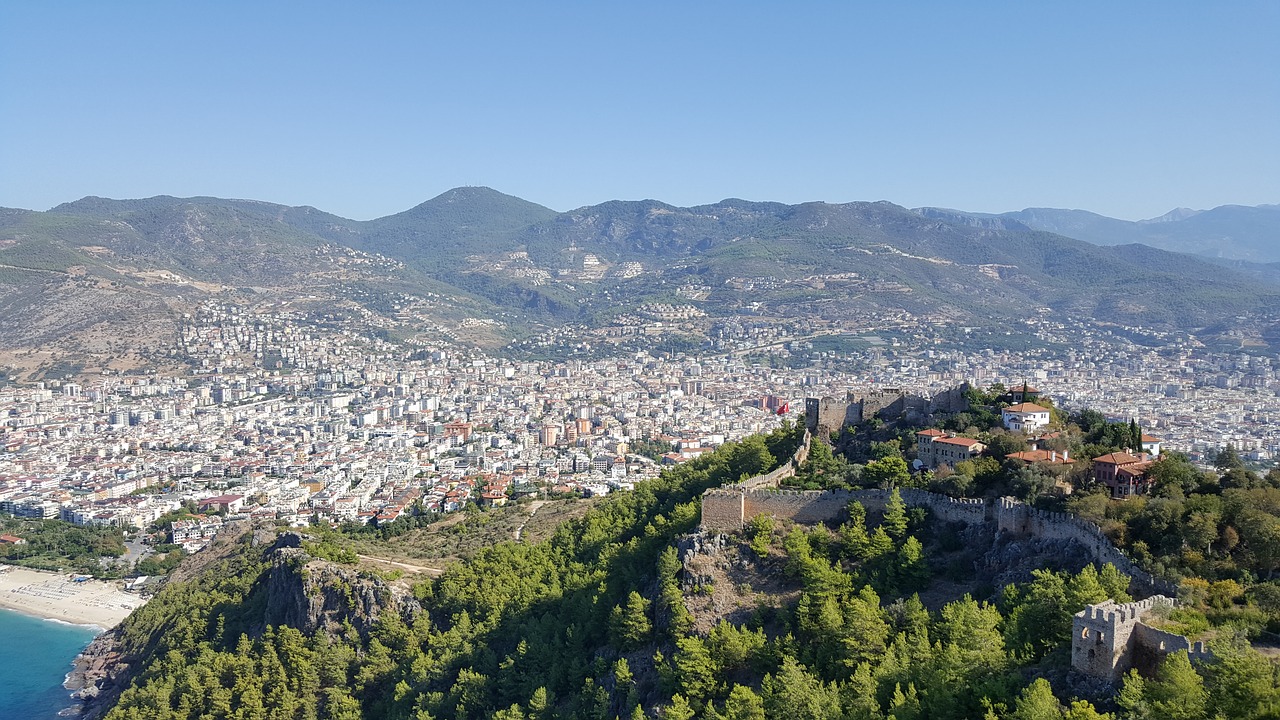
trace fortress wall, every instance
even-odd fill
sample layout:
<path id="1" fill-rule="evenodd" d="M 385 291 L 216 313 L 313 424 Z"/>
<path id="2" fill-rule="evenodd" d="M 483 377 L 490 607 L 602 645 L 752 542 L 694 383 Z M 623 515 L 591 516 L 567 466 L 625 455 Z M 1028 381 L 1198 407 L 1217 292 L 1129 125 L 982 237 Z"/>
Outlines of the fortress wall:
<path id="1" fill-rule="evenodd" d="M 929 402 L 928 413 L 955 413 L 967 411 L 969 406 L 965 393 L 969 388 L 969 384 L 965 383 L 959 386 L 941 392 L 932 397 Z"/>
<path id="2" fill-rule="evenodd" d="M 1180 651 L 1187 651 L 1190 657 L 1194 658 L 1195 647 L 1186 637 L 1155 628 L 1139 622 L 1134 629 L 1135 638 L 1137 643 L 1163 655 L 1169 654 Z M 1194 643 L 1199 646 L 1203 649 L 1203 643 Z"/>
<path id="3" fill-rule="evenodd" d="M 868 490 L 808 491 L 753 488 L 729 491 L 742 497 L 743 522 L 761 513 L 803 524 L 813 524 L 837 519 L 851 501 L 858 500 L 871 514 L 883 513 L 891 492 L 877 489 Z M 902 489 L 899 493 L 907 506 L 914 507 L 928 507 L 939 520 L 975 524 L 985 522 L 987 515 L 987 505 L 980 499 L 955 499 L 947 496 L 914 489 Z"/>
<path id="4" fill-rule="evenodd" d="M 863 419 L 863 406 L 861 402 L 854 402 L 852 398 L 840 399 L 829 397 L 806 399 L 806 428 L 811 432 L 822 432 L 827 433 L 840 430 L 849 425 L 859 425 Z"/>
<path id="5" fill-rule="evenodd" d="M 703 496 L 701 529 L 705 532 L 737 532 L 741 530 L 745 521 L 759 513 L 747 511 L 745 504 L 747 495 L 755 496 L 760 488 L 776 488 L 782 479 L 793 476 L 800 465 L 806 462 L 812 437 L 807 429 L 801 443 L 790 460 L 764 475 L 756 476 L 737 484 L 706 491 Z M 806 520 L 802 522 L 819 522 L 822 520 Z M 811 513 L 803 515 L 809 517 Z"/>
<path id="6" fill-rule="evenodd" d="M 988 512 L 986 503 L 980 499 L 957 499 L 944 495 L 916 489 L 907 488 L 899 490 L 900 496 L 908 507 L 928 507 L 936 518 L 948 522 L 962 522 L 968 524 L 974 524 L 986 521 Z M 891 494 L 890 490 L 871 489 L 850 491 L 848 500 L 857 500 L 871 513 L 882 513 Z"/>
<path id="7" fill-rule="evenodd" d="M 755 476 L 740 483 L 734 486 L 746 489 L 751 489 L 767 487 L 776 487 L 782 479 L 795 475 L 795 466 L 791 463 L 787 463 L 780 466 L 773 471 L 765 475 Z"/>
<path id="8" fill-rule="evenodd" d="M 1036 509 L 1011 498 L 1001 498 L 998 502 L 996 517 L 999 531 L 1039 538 L 1072 540 L 1082 545 L 1099 564 L 1109 563 L 1131 578 L 1131 587 L 1142 595 L 1163 594 L 1176 597 L 1177 591 L 1176 584 L 1153 576 L 1135 565 L 1132 560 L 1111 542 L 1098 526 L 1087 520 L 1064 513 L 1048 512 Z"/>
<path id="9" fill-rule="evenodd" d="M 936 519 L 946 522 L 959 522 L 972 525 L 994 520 L 999 531 L 1019 536 L 1076 541 L 1097 564 L 1111 564 L 1131 579 L 1130 590 L 1138 595 L 1163 594 L 1176 597 L 1177 584 L 1154 576 L 1138 567 L 1113 544 L 1097 526 L 1085 520 L 1065 514 L 1040 511 L 1011 498 L 1002 498 L 992 503 L 977 499 L 958 499 L 917 489 L 900 489 L 900 494 L 907 507 L 928 507 Z M 711 490 L 704 496 L 702 529 L 707 532 L 738 532 L 747 520 L 761 513 L 803 524 L 813 524 L 834 520 L 840 516 L 850 501 L 857 500 L 871 513 L 883 513 L 891 491 L 883 490 L 828 491 L 784 491 L 760 486 Z"/>
<path id="10" fill-rule="evenodd" d="M 706 491 L 702 498 L 701 528 L 703 532 L 714 533 L 728 533 L 741 531 L 745 514 L 743 503 L 744 494 L 741 490 L 719 489 Z"/>
<path id="11" fill-rule="evenodd" d="M 1070 540 L 1079 543 L 1098 564 L 1111 564 L 1131 579 L 1130 589 L 1137 595 L 1177 595 L 1177 584 L 1155 577 L 1138 567 L 1092 522 L 1064 513 L 1041 511 L 1009 497 L 991 501 L 952 498 L 946 495 L 904 487 L 898 491 L 908 507 L 927 507 L 938 521 L 972 524 L 995 522 L 998 532 L 1050 540 Z M 792 476 L 807 457 L 813 436 L 807 429 L 803 441 L 790 460 L 769 473 L 721 489 L 709 490 L 703 497 L 702 531 L 715 533 L 738 532 L 750 518 L 762 513 L 804 524 L 814 524 L 838 519 L 850 501 L 857 500 L 871 513 L 882 513 L 892 491 L 877 489 L 846 491 L 780 491 L 776 489 L 782 479 Z M 806 409 L 815 410 L 815 402 L 809 398 Z"/>
<path id="12" fill-rule="evenodd" d="M 798 470 L 799 466 L 803 464 L 807 461 L 808 456 L 812 439 L 812 435 L 810 431 L 806 430 L 801 446 L 797 449 L 793 455 L 791 463 L 793 470 Z"/>
<path id="13" fill-rule="evenodd" d="M 797 491 L 775 490 L 753 490 L 743 493 L 743 519 L 747 520 L 759 514 L 763 514 L 804 524 L 816 524 L 835 518 L 844 510 L 852 496 L 851 491 Z"/>

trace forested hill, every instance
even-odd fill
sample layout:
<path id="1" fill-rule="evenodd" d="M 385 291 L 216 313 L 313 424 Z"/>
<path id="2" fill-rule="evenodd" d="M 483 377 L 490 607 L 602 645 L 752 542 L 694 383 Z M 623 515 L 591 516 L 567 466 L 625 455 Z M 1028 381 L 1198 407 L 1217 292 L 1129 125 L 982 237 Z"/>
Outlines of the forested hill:
<path id="1" fill-rule="evenodd" d="M 112 650 L 132 669 L 117 679 L 128 686 L 111 707 L 95 707 L 113 720 L 187 718 L 524 718 L 577 720 L 623 718 L 897 718 L 1106 718 L 1090 702 L 1077 699 L 1065 665 L 1073 611 L 1110 596 L 1124 601 L 1126 580 L 1108 566 L 1035 570 L 1016 586 L 971 588 L 974 538 L 891 501 L 881 518 L 870 518 L 854 503 L 838 528 L 777 527 L 761 517 L 741 536 L 718 540 L 694 536 L 703 490 L 770 469 L 796 447 L 800 433 L 788 428 L 732 444 L 601 503 L 539 544 L 501 543 L 405 593 L 404 583 L 315 557 L 354 562 L 338 536 L 304 537 L 262 529 L 223 540 L 223 549 L 188 568 L 118 629 Z M 1263 718 L 1278 707 L 1273 668 L 1241 641 L 1229 638 L 1214 645 L 1219 661 L 1203 678 L 1177 654 L 1152 679 L 1127 681 L 1119 699 L 1126 718 L 1174 717 L 1163 712 L 1191 702 L 1192 717 Z M 711 560 L 711 570 L 692 572 L 677 546 Z M 722 603 L 725 583 L 744 602 Z M 1110 704 L 1110 693 L 1093 688 L 1095 698 Z"/>

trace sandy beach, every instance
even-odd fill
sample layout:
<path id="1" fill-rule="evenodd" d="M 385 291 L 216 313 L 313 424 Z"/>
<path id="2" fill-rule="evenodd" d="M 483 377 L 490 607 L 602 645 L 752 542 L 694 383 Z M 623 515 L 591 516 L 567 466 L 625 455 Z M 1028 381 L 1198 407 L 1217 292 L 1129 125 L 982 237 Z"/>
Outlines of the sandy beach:
<path id="1" fill-rule="evenodd" d="M 122 581 L 102 581 L 90 579 L 75 583 L 71 574 L 39 571 L 13 566 L 0 566 L 0 607 L 47 619 L 53 619 L 75 624 L 92 625 L 108 630 L 146 601 L 137 595 L 124 592 Z"/>

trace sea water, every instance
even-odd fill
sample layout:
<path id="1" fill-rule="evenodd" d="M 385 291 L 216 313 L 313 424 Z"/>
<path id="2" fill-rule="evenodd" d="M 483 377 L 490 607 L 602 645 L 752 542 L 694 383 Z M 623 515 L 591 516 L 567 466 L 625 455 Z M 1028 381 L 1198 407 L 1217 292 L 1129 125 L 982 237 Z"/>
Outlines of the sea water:
<path id="1" fill-rule="evenodd" d="M 0 609 L 0 720 L 55 720 L 60 712 L 74 703 L 63 685 L 66 675 L 73 669 L 73 660 L 101 630 L 97 628 L 73 625 L 40 619 Z"/>

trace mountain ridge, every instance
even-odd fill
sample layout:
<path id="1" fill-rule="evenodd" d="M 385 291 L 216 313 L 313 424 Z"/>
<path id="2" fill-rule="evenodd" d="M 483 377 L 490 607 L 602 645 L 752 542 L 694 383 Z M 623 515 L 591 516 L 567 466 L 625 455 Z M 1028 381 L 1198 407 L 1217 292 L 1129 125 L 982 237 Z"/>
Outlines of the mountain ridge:
<path id="1" fill-rule="evenodd" d="M 1240 315 L 1262 326 L 1280 312 L 1280 268 L 1192 256 L 1132 243 L 1101 246 L 1034 227 L 1052 221 L 1095 222 L 1099 215 L 1028 210 L 1020 218 L 927 208 L 911 210 L 885 201 L 789 204 L 735 199 L 684 208 L 655 200 L 616 200 L 561 212 L 480 186 L 450 190 L 401 212 L 367 221 L 350 220 L 316 208 L 237 199 L 171 197 L 119 200 L 89 196 L 46 211 L 0 210 L 0 306 L 10 312 L 0 323 L 0 352 L 62 342 L 72 317 L 76 328 L 94 327 L 94 307 L 116 307 L 119 318 L 97 323 L 100 335 L 132 337 L 138 326 L 173 326 L 176 316 L 215 296 L 241 303 L 271 298 L 318 309 L 347 306 L 381 317 L 414 317 L 413 334 L 435 330 L 495 349 L 522 337 L 572 324 L 592 329 L 634 324 L 636 309 L 663 304 L 693 308 L 679 331 L 696 344 L 715 323 L 765 317 L 768 322 L 814 321 L 838 326 L 854 314 L 898 314 L 977 325 L 1009 323 L 1037 308 L 1107 322 L 1193 332 Z M 1156 226 L 1176 226 L 1215 213 L 1209 211 Z"/>
<path id="2" fill-rule="evenodd" d="M 914 208 L 914 212 L 930 217 L 948 218 L 963 222 L 1006 220 L 1016 221 L 1034 229 L 1045 230 L 1102 246 L 1138 243 L 1172 251 L 1225 259 L 1265 263 L 1280 261 L 1280 205 L 1249 206 L 1228 204 L 1205 210 L 1176 208 L 1158 217 L 1135 221 L 1120 220 L 1084 210 L 1051 208 L 1032 208 L 996 214 L 929 207 Z"/>

